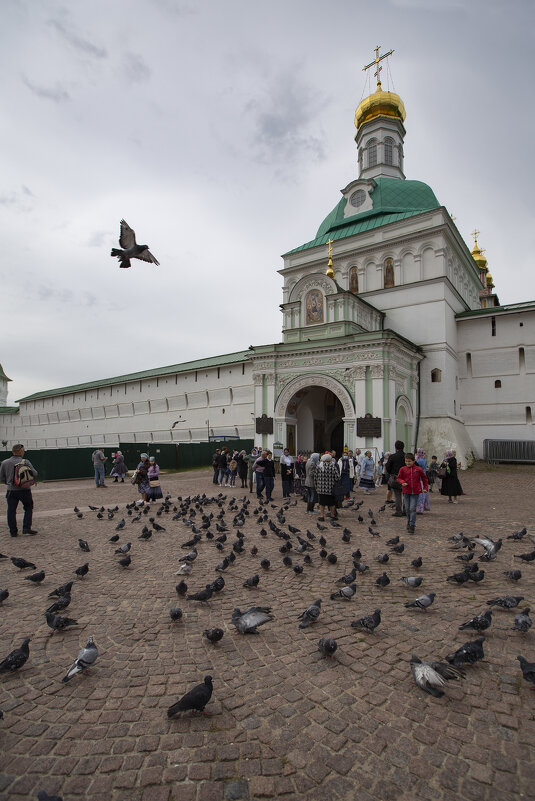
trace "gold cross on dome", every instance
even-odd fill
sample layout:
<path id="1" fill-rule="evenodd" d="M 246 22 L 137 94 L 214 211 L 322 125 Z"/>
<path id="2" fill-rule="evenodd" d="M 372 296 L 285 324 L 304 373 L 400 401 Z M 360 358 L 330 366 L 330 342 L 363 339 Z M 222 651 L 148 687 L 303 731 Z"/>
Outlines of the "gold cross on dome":
<path id="1" fill-rule="evenodd" d="M 332 255 L 332 244 L 334 240 L 330 239 L 327 241 L 328 247 L 328 254 L 330 258 Z"/>
<path id="2" fill-rule="evenodd" d="M 382 68 L 379 62 L 391 55 L 395 50 L 391 50 L 387 53 L 381 56 L 379 54 L 380 46 L 376 46 L 375 50 L 376 56 L 375 60 L 371 62 L 363 68 L 363 72 L 375 65 L 376 67 L 376 71 L 374 75 L 377 79 L 377 90 L 381 89 L 380 71 L 381 73 Z"/>
<path id="3" fill-rule="evenodd" d="M 474 237 L 475 243 L 474 241 L 475 247 L 478 247 L 477 238 L 477 237 L 480 233 L 480 231 L 476 229 L 472 232 L 472 234 Z"/>

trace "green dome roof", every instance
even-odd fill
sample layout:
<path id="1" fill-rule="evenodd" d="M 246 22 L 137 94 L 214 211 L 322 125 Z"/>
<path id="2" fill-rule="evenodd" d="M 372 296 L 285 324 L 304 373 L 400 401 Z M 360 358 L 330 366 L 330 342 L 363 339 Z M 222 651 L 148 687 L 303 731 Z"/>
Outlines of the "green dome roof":
<path id="1" fill-rule="evenodd" d="M 418 181 L 380 177 L 374 179 L 376 185 L 370 194 L 373 204 L 373 209 L 344 217 L 347 201 L 344 197 L 322 222 L 317 232 L 315 239 L 289 252 L 292 253 L 326 243 L 329 238 L 336 240 L 351 236 L 440 207 L 439 203 L 432 189 L 425 183 Z"/>

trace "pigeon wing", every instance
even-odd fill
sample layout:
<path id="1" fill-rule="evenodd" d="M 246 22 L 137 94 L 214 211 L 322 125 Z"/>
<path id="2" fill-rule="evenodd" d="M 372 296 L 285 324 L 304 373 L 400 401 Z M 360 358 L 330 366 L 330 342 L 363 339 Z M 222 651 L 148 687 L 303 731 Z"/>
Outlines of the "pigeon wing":
<path id="1" fill-rule="evenodd" d="M 160 263 L 157 260 L 151 253 L 148 249 L 145 249 L 135 256 L 139 259 L 156 265 L 159 266 Z"/>
<path id="2" fill-rule="evenodd" d="M 430 665 L 423 663 L 410 665 L 415 680 L 418 686 L 426 692 L 437 697 L 443 696 L 443 692 L 441 688 L 445 685 L 445 681 Z"/>
<path id="3" fill-rule="evenodd" d="M 128 250 L 136 245 L 135 234 L 134 230 L 128 225 L 124 219 L 122 219 L 120 224 L 121 230 L 119 241 L 122 248 Z"/>

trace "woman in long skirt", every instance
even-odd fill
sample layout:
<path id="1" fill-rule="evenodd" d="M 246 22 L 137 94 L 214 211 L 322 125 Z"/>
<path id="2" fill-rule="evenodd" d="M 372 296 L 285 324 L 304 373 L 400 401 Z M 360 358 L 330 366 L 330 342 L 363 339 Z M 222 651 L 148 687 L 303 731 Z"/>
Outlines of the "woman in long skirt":
<path id="1" fill-rule="evenodd" d="M 447 450 L 444 454 L 444 460 L 441 466 L 446 468 L 446 474 L 442 479 L 441 494 L 449 497 L 449 503 L 458 504 L 457 497 L 463 494 L 462 488 L 459 481 L 457 473 L 457 461 L 451 450 Z"/>
<path id="2" fill-rule="evenodd" d="M 124 479 L 127 473 L 127 469 L 122 452 L 121 451 L 117 451 L 114 459 L 113 466 L 109 476 L 114 477 L 114 483 L 117 483 L 119 478 L 121 479 L 121 483 L 124 483 Z"/>
<path id="3" fill-rule="evenodd" d="M 361 477 L 358 485 L 360 489 L 364 489 L 366 494 L 375 490 L 375 484 L 374 480 L 375 472 L 375 463 L 371 455 L 371 451 L 367 450 L 365 453 L 365 457 L 362 461 L 361 466 Z"/>
<path id="4" fill-rule="evenodd" d="M 161 486 L 159 481 L 160 469 L 156 462 L 155 457 L 151 456 L 149 460 L 148 476 L 149 484 L 149 488 L 146 494 L 146 499 L 149 501 L 157 500 L 163 497 Z"/>

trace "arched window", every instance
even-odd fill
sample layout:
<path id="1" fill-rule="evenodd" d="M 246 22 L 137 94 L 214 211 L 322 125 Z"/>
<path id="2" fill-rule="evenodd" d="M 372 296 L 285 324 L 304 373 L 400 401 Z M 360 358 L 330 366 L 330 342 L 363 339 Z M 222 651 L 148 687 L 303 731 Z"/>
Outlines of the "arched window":
<path id="1" fill-rule="evenodd" d="M 433 383 L 437 383 L 441 382 L 442 371 L 440 369 L 436 368 L 431 371 L 431 382 Z"/>
<path id="2" fill-rule="evenodd" d="M 384 141 L 384 161 L 386 165 L 393 165 L 393 150 L 394 140 L 390 137 L 386 137 Z"/>
<path id="3" fill-rule="evenodd" d="M 394 267 L 392 258 L 387 258 L 384 263 L 384 288 L 389 288 L 395 286 L 394 275 Z"/>
<path id="4" fill-rule="evenodd" d="M 494 385 L 495 388 L 501 388 L 502 385 L 501 380 L 495 380 Z"/>
<path id="5" fill-rule="evenodd" d="M 377 143 L 375 139 L 371 139 L 368 144 L 368 167 L 374 167 L 377 163 Z"/>

